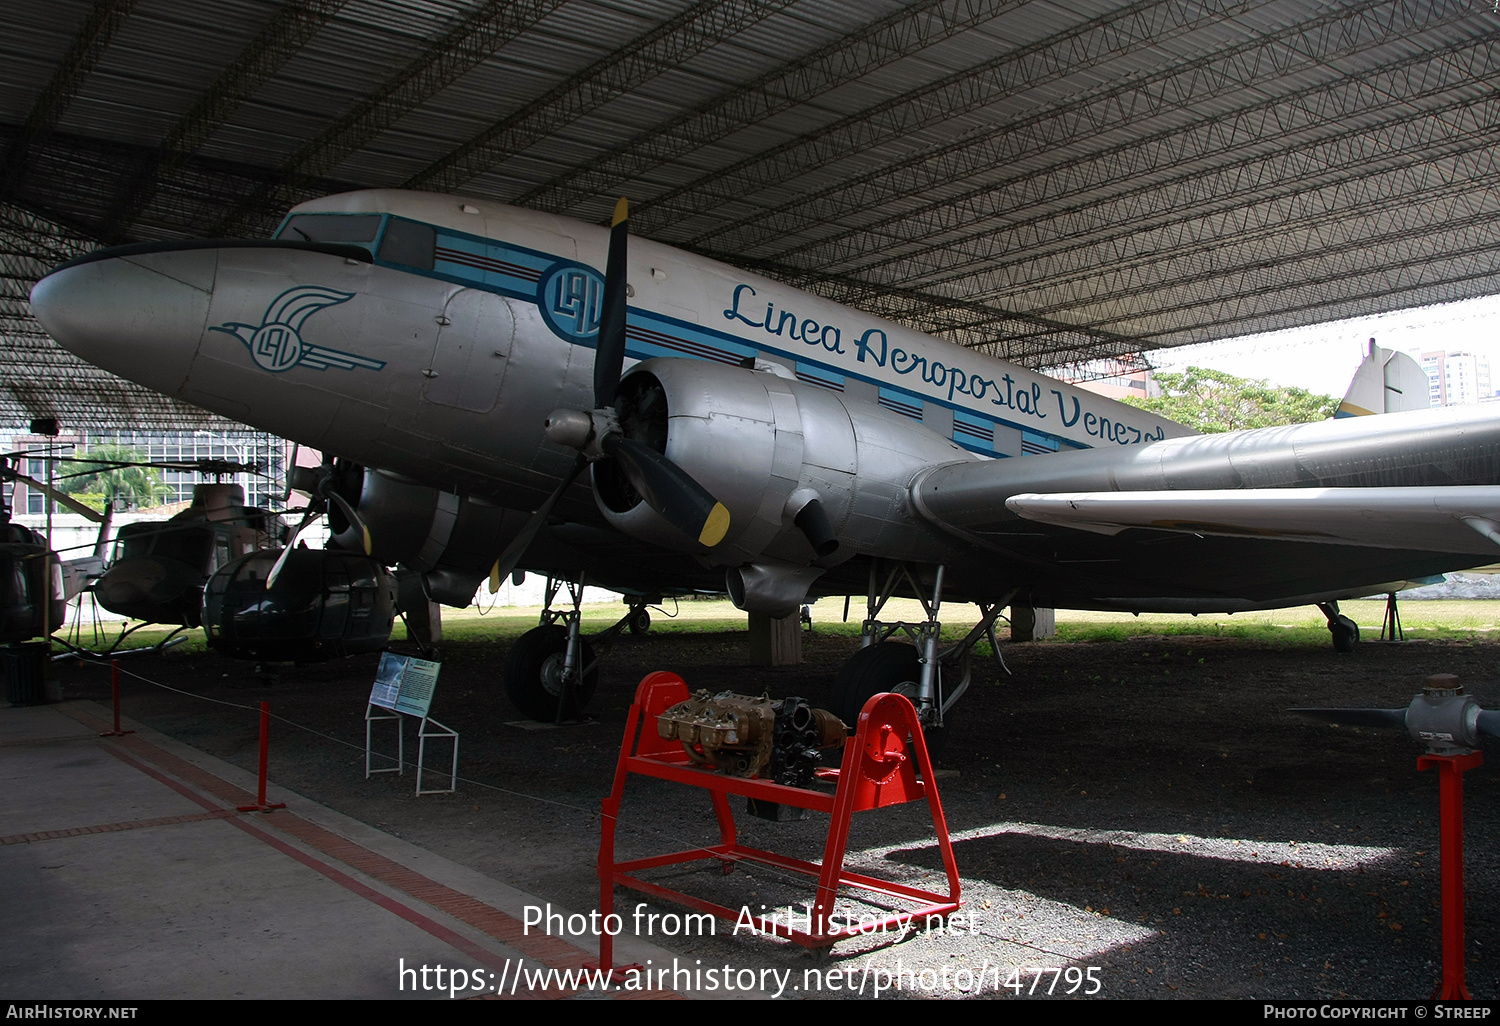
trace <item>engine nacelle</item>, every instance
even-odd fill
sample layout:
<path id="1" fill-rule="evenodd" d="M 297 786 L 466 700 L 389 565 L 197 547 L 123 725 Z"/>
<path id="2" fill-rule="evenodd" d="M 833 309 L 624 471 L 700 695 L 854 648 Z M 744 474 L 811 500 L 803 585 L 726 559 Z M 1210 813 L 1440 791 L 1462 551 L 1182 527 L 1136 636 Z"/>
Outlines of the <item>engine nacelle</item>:
<path id="1" fill-rule="evenodd" d="M 365 469 L 355 507 L 371 533 L 373 558 L 388 565 L 397 563 L 428 576 L 432 599 L 454 605 L 467 605 L 475 589 L 509 541 L 526 525 L 526 513 L 508 510 L 475 497 L 465 497 L 413 482 L 388 471 Z M 361 537 L 333 507 L 330 515 L 331 543 L 342 550 L 362 551 Z"/>
<path id="2" fill-rule="evenodd" d="M 906 546 L 915 558 L 940 544 L 908 507 L 907 485 L 920 468 L 978 458 L 912 420 L 868 402 L 845 399 L 840 393 L 800 382 L 785 367 L 759 360 L 754 369 L 679 358 L 653 358 L 634 367 L 620 380 L 618 407 L 622 432 L 663 452 L 727 507 L 732 521 L 726 539 L 711 550 L 702 550 L 645 504 L 617 465 L 607 459 L 594 465 L 594 486 L 600 508 L 615 527 L 636 538 L 680 550 L 695 551 L 714 563 L 732 568 L 755 564 L 748 591 L 787 592 L 810 564 L 829 566 L 874 547 Z M 786 575 L 785 586 L 772 584 L 767 576 Z"/>

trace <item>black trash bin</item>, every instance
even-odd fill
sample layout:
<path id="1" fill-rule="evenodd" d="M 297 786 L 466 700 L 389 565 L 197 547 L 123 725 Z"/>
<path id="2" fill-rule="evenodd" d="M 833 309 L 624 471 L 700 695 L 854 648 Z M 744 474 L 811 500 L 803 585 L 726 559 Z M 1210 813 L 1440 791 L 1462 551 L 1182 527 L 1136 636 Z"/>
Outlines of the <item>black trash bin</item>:
<path id="1" fill-rule="evenodd" d="M 46 671 L 51 651 L 51 642 L 43 640 L 22 642 L 2 647 L 6 682 L 6 698 L 12 706 L 40 705 L 45 702 L 45 685 Z"/>

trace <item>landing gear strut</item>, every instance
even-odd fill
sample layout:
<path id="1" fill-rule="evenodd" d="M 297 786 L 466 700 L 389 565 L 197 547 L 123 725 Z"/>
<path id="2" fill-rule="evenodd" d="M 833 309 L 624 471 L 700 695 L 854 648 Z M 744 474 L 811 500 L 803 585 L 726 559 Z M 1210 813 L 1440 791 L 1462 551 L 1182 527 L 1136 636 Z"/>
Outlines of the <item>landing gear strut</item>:
<path id="1" fill-rule="evenodd" d="M 597 686 L 597 659 L 592 648 L 580 635 L 581 607 L 584 587 L 582 576 L 577 583 L 548 576 L 541 625 L 521 636 L 512 647 L 506 661 L 504 679 L 507 696 L 517 709 L 532 719 L 558 723 L 579 718 Z M 561 587 L 567 587 L 572 609 L 554 610 L 552 605 Z"/>
<path id="2" fill-rule="evenodd" d="M 548 575 L 539 626 L 519 637 L 508 655 L 503 676 L 508 699 L 524 716 L 543 722 L 561 723 L 580 719 L 598 684 L 598 666 L 622 631 L 641 634 L 650 628 L 649 599 L 631 603 L 624 617 L 588 640 L 581 634 L 581 608 L 584 591 L 584 576 L 575 581 Z M 570 605 L 554 610 L 553 604 L 565 587 Z"/>
<path id="3" fill-rule="evenodd" d="M 639 636 L 647 634 L 651 624 L 651 617 L 645 603 L 632 603 L 629 607 L 629 611 L 626 618 L 627 626 L 630 634 Z"/>
<path id="4" fill-rule="evenodd" d="M 936 751 L 942 743 L 945 716 L 971 682 L 971 652 L 980 639 L 988 637 L 1003 668 L 993 622 L 1015 592 L 1006 593 L 999 601 L 979 604 L 981 619 L 962 640 L 940 649 L 941 624 L 937 618 L 941 604 L 945 567 L 936 566 L 929 598 L 912 567 L 902 563 L 889 566 L 881 582 L 879 563 L 872 563 L 861 650 L 844 665 L 835 680 L 832 698 L 835 713 L 849 725 L 854 725 L 866 701 L 874 694 L 889 692 L 900 693 L 912 701 L 921 720 L 929 749 Z M 903 582 L 918 598 L 927 617 L 921 622 L 881 622 L 878 615 Z M 911 645 L 891 639 L 900 631 L 911 640 Z"/>
<path id="5" fill-rule="evenodd" d="M 1338 603 L 1334 601 L 1318 603 L 1318 608 L 1324 613 L 1335 650 L 1342 653 L 1352 652 L 1360 637 L 1358 625 L 1350 618 L 1339 613 Z"/>

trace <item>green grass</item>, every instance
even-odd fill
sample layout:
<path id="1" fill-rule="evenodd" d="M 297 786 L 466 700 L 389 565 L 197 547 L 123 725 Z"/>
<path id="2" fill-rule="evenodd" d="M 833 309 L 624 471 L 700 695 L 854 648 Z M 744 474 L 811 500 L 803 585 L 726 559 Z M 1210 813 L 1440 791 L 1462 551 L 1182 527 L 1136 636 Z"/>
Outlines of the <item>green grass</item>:
<path id="1" fill-rule="evenodd" d="M 1141 614 L 1058 610 L 1058 642 L 1118 641 L 1141 636 L 1201 636 L 1242 639 L 1284 646 L 1327 645 L 1328 633 L 1321 613 L 1311 606 L 1233 614 Z M 1500 600 L 1445 600 L 1403 603 L 1400 610 L 1408 639 L 1476 640 L 1500 636 Z M 511 607 L 482 613 L 473 607 L 463 610 L 443 609 L 444 638 L 454 642 L 508 642 L 538 624 L 540 608 Z M 652 634 L 703 633 L 746 630 L 746 616 L 725 599 L 686 601 L 652 610 Z M 850 604 L 850 622 L 842 622 L 842 599 L 826 599 L 812 606 L 814 628 L 819 634 L 857 637 L 864 608 L 858 599 Z M 1383 599 L 1342 602 L 1340 610 L 1357 621 L 1366 639 L 1378 638 L 1385 605 Z M 622 618 L 627 608 L 618 602 L 584 605 L 583 624 L 587 632 L 599 632 Z M 943 608 L 944 639 L 958 639 L 977 621 L 975 606 L 954 604 Z M 920 619 L 920 604 L 909 600 L 892 600 L 883 618 Z M 148 627 L 135 632 L 124 644 L 134 648 L 156 643 L 169 634 L 168 628 Z M 193 630 L 175 651 L 200 652 L 206 648 L 201 630 Z M 404 627 L 398 622 L 392 640 L 405 641 Z M 116 626 L 108 632 L 110 641 L 119 632 Z M 996 629 L 1003 641 L 1004 623 Z"/>
<path id="2" fill-rule="evenodd" d="M 1138 618 L 1127 614 L 1085 611 L 1058 611 L 1058 640 L 1078 642 L 1116 640 L 1149 635 L 1239 638 L 1289 646 L 1328 643 L 1328 633 L 1322 613 L 1312 606 L 1230 614 L 1141 614 Z M 1500 629 L 1500 600 L 1443 600 L 1403 602 L 1399 608 L 1406 637 L 1413 639 L 1474 640 L 1485 638 Z M 1340 602 L 1340 611 L 1359 623 L 1363 639 L 1378 639 L 1385 610 L 1384 599 Z"/>

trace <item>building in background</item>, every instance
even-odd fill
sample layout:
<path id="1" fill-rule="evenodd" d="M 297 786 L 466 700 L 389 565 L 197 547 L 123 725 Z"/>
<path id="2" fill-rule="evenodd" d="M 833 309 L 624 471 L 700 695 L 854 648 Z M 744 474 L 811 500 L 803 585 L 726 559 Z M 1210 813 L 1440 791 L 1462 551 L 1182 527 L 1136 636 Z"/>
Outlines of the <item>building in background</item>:
<path id="1" fill-rule="evenodd" d="M 248 505 L 280 509 L 284 485 L 285 466 L 289 444 L 265 432 L 224 431 L 139 432 L 122 430 L 84 433 L 65 433 L 53 436 L 22 433 L 0 442 L 5 452 L 25 454 L 19 470 L 43 482 L 55 481 L 70 473 L 71 464 L 49 460 L 50 456 L 71 456 L 97 445 L 117 445 L 138 451 L 145 462 L 216 460 L 255 465 L 257 471 L 223 475 L 217 479 L 243 487 Z M 169 491 L 161 505 L 190 502 L 194 485 L 216 479 L 191 471 L 160 469 L 161 481 Z M 8 499 L 16 515 L 45 515 L 47 506 L 44 495 L 18 481 Z"/>
<path id="2" fill-rule="evenodd" d="M 1098 360 L 1066 368 L 1067 373 L 1058 375 L 1062 379 L 1094 393 L 1116 401 L 1128 398 L 1146 398 L 1159 395 L 1161 391 L 1149 367 L 1145 367 L 1138 361 Z"/>
<path id="3" fill-rule="evenodd" d="M 1420 362 L 1427 375 L 1431 406 L 1476 404 L 1493 396 L 1488 356 L 1462 351 L 1429 351 L 1421 353 Z"/>

